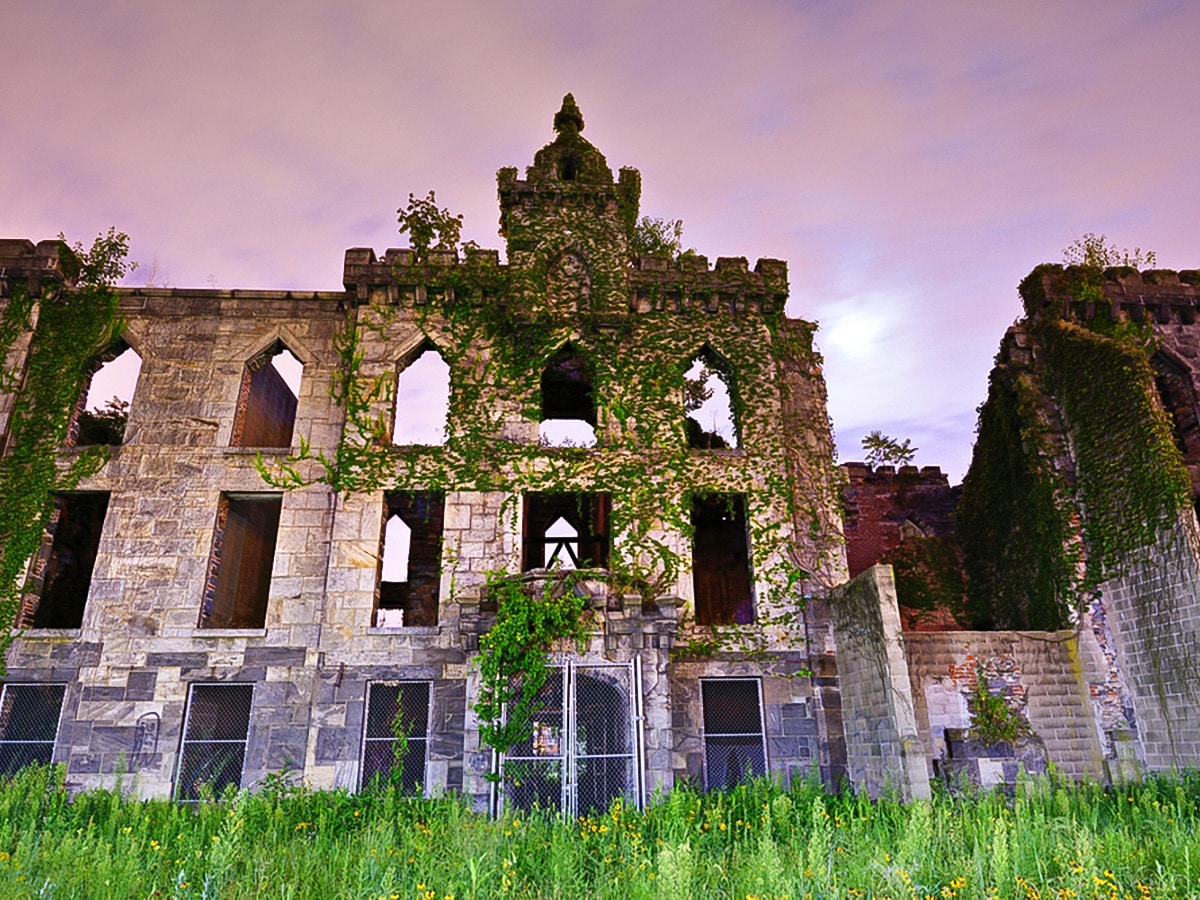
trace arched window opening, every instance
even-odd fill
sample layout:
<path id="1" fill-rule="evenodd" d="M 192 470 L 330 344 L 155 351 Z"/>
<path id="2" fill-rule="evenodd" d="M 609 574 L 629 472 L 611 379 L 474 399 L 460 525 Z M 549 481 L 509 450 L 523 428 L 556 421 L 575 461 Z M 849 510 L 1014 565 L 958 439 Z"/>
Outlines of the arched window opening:
<path id="1" fill-rule="evenodd" d="M 597 420 L 591 367 L 572 345 L 567 343 L 551 358 L 542 374 L 541 383 L 542 405 L 542 418 L 539 434 L 541 443 L 550 446 L 594 446 L 596 442 L 595 427 Z"/>
<path id="2" fill-rule="evenodd" d="M 230 446 L 237 447 L 291 447 L 303 364 L 281 341 L 276 341 L 273 345 L 248 362 L 244 370 Z"/>
<path id="3" fill-rule="evenodd" d="M 398 445 L 440 445 L 445 443 L 450 391 L 450 368 L 433 344 L 426 343 L 417 356 L 410 363 L 401 366 L 397 374 L 392 443 Z"/>
<path id="4" fill-rule="evenodd" d="M 121 341 L 95 359 L 80 398 L 69 442 L 77 446 L 102 445 L 121 445 L 124 441 L 128 415 L 142 363 L 141 357 L 125 341 Z"/>
<path id="5" fill-rule="evenodd" d="M 694 357 L 691 365 L 685 374 L 684 411 L 688 446 L 695 449 L 730 449 L 739 447 L 738 432 L 732 405 L 732 381 L 727 365 L 707 347 Z"/>
<path id="6" fill-rule="evenodd" d="M 608 564 L 609 540 L 610 496 L 602 493 L 557 494 L 549 493 L 530 493 L 525 495 L 523 557 L 523 570 L 550 568 L 574 569 L 579 568 L 605 568 Z"/>
<path id="7" fill-rule="evenodd" d="M 1200 415 L 1190 372 L 1182 365 L 1161 352 L 1156 352 L 1150 360 L 1155 373 L 1155 385 L 1162 403 L 1170 417 L 1174 442 L 1183 456 L 1191 477 L 1193 495 L 1200 499 Z"/>
<path id="8" fill-rule="evenodd" d="M 444 496 L 441 492 L 390 492 L 385 495 L 383 532 L 381 537 L 379 579 L 375 620 L 375 627 L 432 626 L 437 624 L 441 574 L 441 556 L 444 515 Z"/>

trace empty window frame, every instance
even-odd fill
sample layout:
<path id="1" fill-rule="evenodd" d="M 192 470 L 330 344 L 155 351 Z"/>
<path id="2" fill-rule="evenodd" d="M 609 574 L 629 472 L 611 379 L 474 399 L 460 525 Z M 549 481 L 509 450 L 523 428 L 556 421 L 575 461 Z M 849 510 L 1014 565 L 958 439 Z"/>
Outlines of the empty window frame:
<path id="1" fill-rule="evenodd" d="M 230 444 L 234 447 L 291 447 L 297 406 L 299 386 L 303 365 L 280 340 L 276 342 L 248 362 L 244 368 Z"/>
<path id="2" fill-rule="evenodd" d="M 402 363 L 397 374 L 392 440 L 393 445 L 444 445 L 450 394 L 450 368 L 434 345 L 427 341 L 407 363 Z"/>
<path id="3" fill-rule="evenodd" d="M 437 624 L 440 593 L 442 540 L 444 523 L 444 494 L 440 492 L 390 492 L 385 494 L 383 534 L 380 555 L 380 574 L 377 610 L 402 610 L 402 624 L 406 626 L 432 626 Z M 377 613 L 376 625 L 384 626 L 390 617 Z"/>
<path id="4" fill-rule="evenodd" d="M 541 443 L 553 446 L 594 446 L 596 441 L 595 428 L 597 421 L 592 369 L 589 362 L 568 342 L 548 362 L 541 376 L 542 411 L 540 433 Z"/>
<path id="5" fill-rule="evenodd" d="M 34 609 L 22 617 L 25 625 L 35 628 L 60 629 L 77 629 L 81 627 L 110 494 L 98 492 L 56 493 L 49 529 L 50 539 L 48 552 L 41 570 L 41 588 Z"/>
<path id="6" fill-rule="evenodd" d="M 523 571 L 542 568 L 604 568 L 608 567 L 611 505 L 610 496 L 605 493 L 527 493 L 524 500 Z"/>
<path id="7" fill-rule="evenodd" d="M 728 366 L 722 358 L 706 346 L 693 359 L 690 367 L 685 374 L 684 402 L 685 418 L 685 430 L 688 446 L 694 449 L 730 449 L 739 447 L 737 423 L 733 412 L 732 381 Z"/>
<path id="8" fill-rule="evenodd" d="M 32 763 L 49 764 L 52 759 L 66 686 L 62 684 L 5 684 L 0 687 L 0 775 L 10 775 Z"/>
<path id="9" fill-rule="evenodd" d="M 206 628 L 245 629 L 265 627 L 265 622 L 276 541 L 282 504 L 282 494 L 223 494 L 220 501 L 207 582 L 199 625 Z"/>
<path id="10" fill-rule="evenodd" d="M 710 789 L 728 789 L 751 778 L 766 775 L 766 745 L 763 722 L 760 680 L 751 678 L 743 679 L 701 679 L 704 732 L 706 786 Z"/>
<path id="11" fill-rule="evenodd" d="M 191 684 L 176 781 L 176 799 L 195 802 L 206 790 L 219 797 L 230 785 L 238 789 L 241 784 L 253 697 L 253 684 Z"/>
<path id="12" fill-rule="evenodd" d="M 365 787 L 394 780 L 408 793 L 420 793 L 424 791 L 431 683 L 423 681 L 397 681 L 393 682 L 370 682 L 367 687 L 367 704 L 360 786 Z"/>
<path id="13" fill-rule="evenodd" d="M 693 529 L 693 582 L 697 623 L 701 625 L 747 624 L 754 620 L 754 611 L 745 497 L 740 494 L 714 494 L 694 495 L 692 499 L 691 522 Z"/>
<path id="14" fill-rule="evenodd" d="M 71 424 L 67 443 L 76 446 L 99 445 L 119 445 L 123 443 L 128 416 L 142 362 L 140 355 L 122 340 L 93 360 Z"/>

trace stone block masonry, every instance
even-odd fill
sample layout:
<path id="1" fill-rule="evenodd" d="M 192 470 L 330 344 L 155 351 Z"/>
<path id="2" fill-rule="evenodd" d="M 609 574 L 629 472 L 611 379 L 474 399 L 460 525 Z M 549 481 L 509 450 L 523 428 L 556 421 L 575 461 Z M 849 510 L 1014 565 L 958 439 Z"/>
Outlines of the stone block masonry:
<path id="1" fill-rule="evenodd" d="M 789 778 L 828 763 L 822 740 L 834 710 L 813 693 L 807 635 L 797 616 L 804 597 L 844 578 L 824 386 L 808 323 L 784 315 L 788 269 L 778 260 L 632 259 L 627 242 L 638 213 L 639 175 L 631 168 L 614 177 L 602 155 L 578 134 L 583 122 L 571 101 L 556 118 L 558 134 L 520 178 L 514 168 L 497 173 L 507 264 L 494 251 L 348 250 L 341 292 L 121 289 L 122 338 L 143 359 L 123 442 L 80 490 L 109 495 L 80 628 L 26 630 L 7 652 L 8 681 L 67 684 L 53 759 L 65 763 L 72 788 L 111 786 L 124 768 L 144 796 L 167 796 L 206 778 L 251 788 L 270 774 L 291 773 L 316 788 L 360 788 L 368 773 L 391 765 L 395 726 L 420 750 L 405 770 L 425 792 L 461 791 L 480 809 L 531 802 L 520 786 L 570 810 L 622 796 L 635 803 L 686 778 L 704 781 L 708 758 L 727 781 L 757 770 Z M 482 742 L 473 704 L 479 692 L 478 647 L 498 615 L 487 581 L 509 575 L 534 589 L 556 574 L 521 568 L 531 542 L 547 541 L 530 523 L 527 503 L 532 496 L 555 498 L 567 518 L 589 509 L 587 553 L 603 557 L 576 589 L 587 594 L 587 646 L 551 648 L 569 682 L 540 715 L 533 781 L 489 781 L 502 763 Z M 733 620 L 697 627 L 691 532 L 695 497 L 716 495 L 738 511 L 746 549 L 731 556 L 748 591 Z M 422 623 L 379 628 L 382 539 L 389 508 L 420 514 L 394 497 L 401 492 L 443 504 L 420 552 L 440 556 L 436 578 L 420 563 Z M 298 479 L 283 486 L 263 481 L 257 462 L 274 472 L 304 445 L 332 459 L 363 434 L 330 392 L 352 368 L 338 351 L 350 328 L 359 340 L 355 376 L 380 387 L 367 414 L 380 425 L 368 451 L 387 457 L 381 473 L 352 491 L 334 491 L 318 461 L 297 461 Z M 443 356 L 451 382 L 445 442 L 429 446 L 389 446 L 398 372 L 428 348 Z M 712 451 L 688 446 L 683 374 L 698 355 L 721 360 L 734 387 L 738 449 Z M 543 446 L 537 436 L 548 407 L 541 388 L 552 359 L 566 395 L 589 407 L 564 411 L 595 427 L 595 447 Z M 0 260 L 11 260 L 0 301 L 34 288 L 49 270 L 50 248 L 0 240 Z M 240 772 L 223 769 L 210 742 L 237 717 L 212 714 L 233 701 L 250 704 L 246 733 L 224 738 L 240 746 Z M 285 348 L 304 366 L 296 395 L 266 367 Z M 19 369 L 35 332 L 3 349 L 10 369 Z M 753 698 L 758 708 L 732 724 L 727 697 Z M 562 781 L 562 773 L 604 771 L 596 783 Z M 0 391 L 0 422 L 17 397 Z M 47 548 L 48 563 L 73 564 Z"/>

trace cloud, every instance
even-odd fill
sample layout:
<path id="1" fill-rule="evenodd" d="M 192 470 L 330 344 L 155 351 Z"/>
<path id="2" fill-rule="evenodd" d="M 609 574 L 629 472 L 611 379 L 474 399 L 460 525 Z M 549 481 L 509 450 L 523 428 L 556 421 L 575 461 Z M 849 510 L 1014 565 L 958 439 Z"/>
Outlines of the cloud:
<path id="1" fill-rule="evenodd" d="M 885 420 L 960 424 L 934 428 L 922 454 L 961 457 L 1002 329 L 1020 312 L 1014 289 L 1021 276 L 1085 231 L 1106 232 L 1119 244 L 1154 247 L 1163 266 L 1200 266 L 1196 172 L 1200 167 L 1200 83 L 1191 71 L 1200 7 L 1179 3 L 1099 4 L 1080 0 L 1030 6 L 872 1 L 797 4 L 780 0 L 581 4 L 503 0 L 491 3 L 110 4 L 99 7 L 10 0 L 0 54 L 10 111 L 0 122 L 0 233 L 37 240 L 60 232 L 84 241 L 113 223 L 132 234 L 134 257 L 158 261 L 178 286 L 336 289 L 346 247 L 398 245 L 394 213 L 408 195 L 436 189 L 439 201 L 465 216 L 464 238 L 498 247 L 495 169 L 530 164 L 564 92 L 576 93 L 592 140 L 613 165 L 642 169 L 645 213 L 686 220 L 685 242 L 710 256 L 779 257 L 791 261 L 793 312 L 821 320 L 834 421 L 883 427 Z"/>

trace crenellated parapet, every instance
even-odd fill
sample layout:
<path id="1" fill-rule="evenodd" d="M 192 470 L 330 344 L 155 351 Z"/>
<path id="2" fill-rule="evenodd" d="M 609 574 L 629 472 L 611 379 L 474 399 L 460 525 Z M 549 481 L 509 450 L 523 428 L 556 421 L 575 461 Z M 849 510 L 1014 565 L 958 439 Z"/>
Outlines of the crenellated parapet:
<path id="1" fill-rule="evenodd" d="M 36 244 L 26 239 L 0 239 L 0 297 L 7 297 L 15 285 L 23 286 L 34 297 L 41 296 L 44 286 L 59 286 L 73 283 L 79 269 L 79 261 L 66 243 L 60 240 L 44 240 Z"/>
<path id="2" fill-rule="evenodd" d="M 1132 267 L 1113 267 L 1103 270 L 1102 281 L 1090 290 L 1080 290 L 1078 286 L 1088 284 L 1088 273 L 1081 268 L 1047 264 L 1038 267 L 1021 283 L 1020 292 L 1026 313 L 1032 317 L 1050 315 L 1085 322 L 1094 320 L 1098 313 L 1116 321 L 1194 324 L 1200 301 L 1200 270 L 1148 270 L 1140 272 Z"/>
<path id="3" fill-rule="evenodd" d="M 629 273 L 628 313 L 689 312 L 711 315 L 781 315 L 788 296 L 787 262 L 760 258 L 751 270 L 745 257 L 719 257 L 712 266 L 704 255 L 688 255 L 676 260 L 652 257 L 638 257 Z M 388 248 L 380 258 L 371 247 L 346 250 L 342 282 L 357 302 L 366 303 L 374 296 L 394 305 L 419 306 L 443 299 L 469 304 L 494 303 L 515 271 L 512 266 L 500 264 L 498 250 L 469 249 L 464 252 L 431 250 L 420 260 L 411 249 Z"/>
<path id="4" fill-rule="evenodd" d="M 705 256 L 687 255 L 677 260 L 641 257 L 637 260 L 631 284 L 630 310 L 637 313 L 660 312 L 695 312 L 737 315 L 751 313 L 780 315 L 788 295 L 786 262 L 772 259 L 759 259 L 751 271 L 744 257 L 719 257 L 711 269 Z"/>

